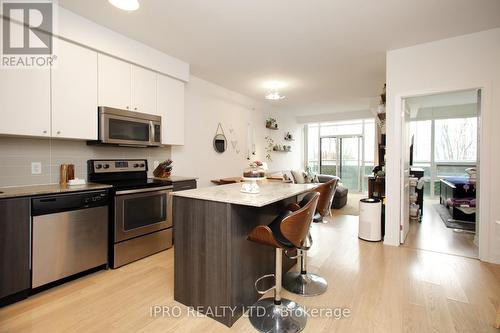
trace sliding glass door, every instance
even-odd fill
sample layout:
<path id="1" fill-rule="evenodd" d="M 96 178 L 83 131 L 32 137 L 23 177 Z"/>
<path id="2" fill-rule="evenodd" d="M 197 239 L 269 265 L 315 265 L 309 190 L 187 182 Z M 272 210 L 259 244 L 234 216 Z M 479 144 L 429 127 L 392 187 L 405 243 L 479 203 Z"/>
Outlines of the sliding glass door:
<path id="1" fill-rule="evenodd" d="M 337 176 L 341 178 L 344 185 L 353 191 L 361 192 L 362 162 L 362 136 L 328 136 L 320 138 L 320 173 Z"/>
<path id="2" fill-rule="evenodd" d="M 336 137 L 324 137 L 320 139 L 320 173 L 323 174 L 336 176 L 340 176 L 340 163 L 339 148 L 340 140 Z"/>

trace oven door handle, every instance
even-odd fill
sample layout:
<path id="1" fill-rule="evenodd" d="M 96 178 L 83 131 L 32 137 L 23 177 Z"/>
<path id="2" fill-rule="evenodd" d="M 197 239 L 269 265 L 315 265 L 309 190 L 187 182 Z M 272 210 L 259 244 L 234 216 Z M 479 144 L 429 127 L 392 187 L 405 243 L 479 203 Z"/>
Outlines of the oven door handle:
<path id="1" fill-rule="evenodd" d="M 165 190 L 172 190 L 173 188 L 173 186 L 164 186 L 162 187 L 157 187 L 141 189 L 128 190 L 118 191 L 117 190 L 116 195 L 121 195 L 138 193 L 153 192 L 155 192 Z"/>

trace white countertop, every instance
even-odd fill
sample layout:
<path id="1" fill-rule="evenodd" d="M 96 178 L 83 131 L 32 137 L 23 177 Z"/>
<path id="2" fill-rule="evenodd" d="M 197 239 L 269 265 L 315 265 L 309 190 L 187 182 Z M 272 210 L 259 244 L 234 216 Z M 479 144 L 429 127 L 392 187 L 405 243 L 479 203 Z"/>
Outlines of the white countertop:
<path id="1" fill-rule="evenodd" d="M 242 183 L 215 186 L 177 192 L 173 192 L 174 196 L 190 198 L 210 201 L 214 201 L 248 206 L 261 207 L 288 198 L 307 192 L 315 188 L 321 184 L 291 184 L 279 182 L 264 182 L 260 185 L 260 193 L 256 194 L 250 194 L 241 192 Z"/>

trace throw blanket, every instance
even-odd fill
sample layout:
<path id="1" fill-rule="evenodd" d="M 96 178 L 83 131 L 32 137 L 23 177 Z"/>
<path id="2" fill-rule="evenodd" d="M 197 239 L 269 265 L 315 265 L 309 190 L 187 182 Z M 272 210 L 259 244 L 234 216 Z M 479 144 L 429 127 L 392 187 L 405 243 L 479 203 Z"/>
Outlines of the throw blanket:
<path id="1" fill-rule="evenodd" d="M 449 198 L 447 201 L 447 202 L 449 206 L 458 207 L 476 207 L 476 199 L 474 198 Z"/>
<path id="2" fill-rule="evenodd" d="M 474 198 L 449 198 L 447 201 L 448 206 L 454 207 L 466 214 L 474 214 L 476 211 L 476 199 Z"/>

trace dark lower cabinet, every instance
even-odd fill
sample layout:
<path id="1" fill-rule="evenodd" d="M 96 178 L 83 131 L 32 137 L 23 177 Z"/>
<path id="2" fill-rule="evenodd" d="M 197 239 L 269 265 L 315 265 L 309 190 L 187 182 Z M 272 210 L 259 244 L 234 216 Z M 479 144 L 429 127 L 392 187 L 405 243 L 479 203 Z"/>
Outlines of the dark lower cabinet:
<path id="1" fill-rule="evenodd" d="M 5 305 L 18 300 L 27 296 L 28 292 L 31 287 L 31 231 L 30 202 L 30 198 L 15 198 L 13 199 L 0 199 L 0 306 Z"/>

